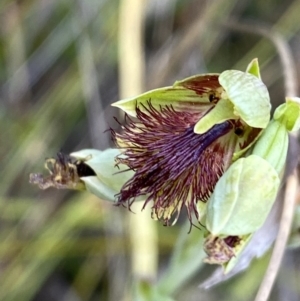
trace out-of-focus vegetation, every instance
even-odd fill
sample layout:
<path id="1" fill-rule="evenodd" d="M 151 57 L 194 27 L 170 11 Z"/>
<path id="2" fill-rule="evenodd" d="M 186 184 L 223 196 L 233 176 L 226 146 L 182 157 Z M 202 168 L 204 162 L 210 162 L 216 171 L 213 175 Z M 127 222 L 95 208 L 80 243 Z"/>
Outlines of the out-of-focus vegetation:
<path id="1" fill-rule="evenodd" d="M 109 105 L 119 99 L 119 84 L 118 66 L 122 53 L 118 56 L 119 37 L 118 33 L 120 0 L 59 1 L 35 0 L 19 1 L 5 0 L 0 5 L 0 179 L 0 300 L 39 300 L 132 300 L 131 289 L 132 285 L 131 258 L 127 218 L 131 213 L 86 193 L 75 193 L 53 190 L 41 191 L 28 183 L 29 172 L 41 171 L 45 158 L 53 156 L 61 150 L 67 153 L 84 148 L 104 149 L 111 146 L 110 136 L 106 129 L 117 126 L 113 118 L 120 113 Z M 300 71 L 300 24 L 299 20 L 300 4 L 299 0 L 275 1 L 221 0 L 217 1 L 147 0 L 145 10 L 144 46 L 146 63 L 145 89 L 171 84 L 176 80 L 198 73 L 217 72 L 232 68 L 243 70 L 253 57 L 257 57 L 262 67 L 262 77 L 269 89 L 274 106 L 284 101 L 285 95 L 282 70 L 276 50 L 269 40 L 256 34 L 254 25 L 268 28 L 281 34 L 288 42 L 294 55 L 296 67 Z M 178 239 L 196 240 L 198 230 L 194 228 L 188 235 L 189 227 L 182 222 L 168 229 L 153 221 L 158 233 L 157 247 L 159 251 L 158 284 L 167 295 L 171 294 L 175 300 L 252 300 L 263 276 L 269 255 L 255 261 L 247 272 L 209 291 L 200 290 L 197 285 L 212 272 L 212 267 L 201 265 L 201 254 L 186 242 L 186 253 L 194 254 L 194 260 L 185 262 L 179 269 L 174 262 L 183 262 L 185 254 L 175 245 Z M 300 254 L 298 248 L 287 252 L 271 300 L 300 300 Z M 248 24 L 253 33 L 239 31 L 239 25 L 232 25 L 233 21 Z"/>

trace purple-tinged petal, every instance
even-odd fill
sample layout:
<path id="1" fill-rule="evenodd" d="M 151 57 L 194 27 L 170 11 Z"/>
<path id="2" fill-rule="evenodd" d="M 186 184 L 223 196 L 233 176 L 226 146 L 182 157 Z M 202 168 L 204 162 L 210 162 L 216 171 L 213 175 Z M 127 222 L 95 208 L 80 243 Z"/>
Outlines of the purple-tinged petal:
<path id="1" fill-rule="evenodd" d="M 156 110 L 160 110 L 161 107 L 171 106 L 176 110 L 185 112 L 187 111 L 192 113 L 195 112 L 202 116 L 217 103 L 224 91 L 218 80 L 218 74 L 207 74 L 205 75 L 196 75 L 174 83 L 173 87 L 165 87 L 149 91 L 138 96 L 118 101 L 112 105 L 121 109 L 130 116 L 136 117 L 136 107 L 145 112 L 144 109 L 150 99 L 152 105 Z"/>
<path id="2" fill-rule="evenodd" d="M 145 196 L 145 205 L 152 201 L 153 216 L 163 221 L 166 225 L 170 224 L 171 217 L 176 220 L 183 206 L 187 208 L 189 218 L 191 221 L 193 213 L 197 218 L 196 202 L 201 201 L 207 201 L 219 178 L 231 163 L 234 151 L 251 142 L 243 135 L 248 131 L 239 120 L 231 120 L 215 125 L 205 133 L 201 134 L 194 133 L 194 126 L 199 117 L 198 113 L 184 112 L 178 112 L 171 106 L 166 106 L 157 111 L 150 101 L 141 110 L 139 105 L 136 109 L 137 122 L 128 117 L 123 129 L 123 133 L 119 134 L 112 131 L 114 140 L 119 148 L 127 145 L 121 155 L 117 157 L 117 163 L 126 165 L 135 172 L 134 176 L 125 183 L 117 197 L 119 204 L 128 204 L 129 207 L 138 196 Z"/>

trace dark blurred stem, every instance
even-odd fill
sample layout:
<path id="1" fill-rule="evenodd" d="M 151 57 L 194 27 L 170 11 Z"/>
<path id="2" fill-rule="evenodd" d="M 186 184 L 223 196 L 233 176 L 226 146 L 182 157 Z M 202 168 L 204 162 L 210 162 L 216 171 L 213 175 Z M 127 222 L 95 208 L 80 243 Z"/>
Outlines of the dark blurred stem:
<path id="1" fill-rule="evenodd" d="M 255 301 L 266 301 L 269 297 L 277 276 L 282 260 L 289 235 L 292 223 L 298 187 L 298 179 L 296 166 L 293 166 L 293 172 L 287 177 L 286 182 L 284 198 L 283 210 L 280 222 L 279 231 L 268 267 L 255 299 Z M 229 22 L 224 25 L 232 30 L 262 35 L 269 39 L 274 45 L 279 55 L 283 71 L 285 88 L 285 95 L 290 96 L 296 96 L 298 91 L 297 82 L 297 75 L 293 58 L 290 48 L 288 44 L 279 33 L 273 31 L 268 28 L 250 24 L 244 24 Z M 291 140 L 298 135 L 297 133 L 291 133 Z"/>

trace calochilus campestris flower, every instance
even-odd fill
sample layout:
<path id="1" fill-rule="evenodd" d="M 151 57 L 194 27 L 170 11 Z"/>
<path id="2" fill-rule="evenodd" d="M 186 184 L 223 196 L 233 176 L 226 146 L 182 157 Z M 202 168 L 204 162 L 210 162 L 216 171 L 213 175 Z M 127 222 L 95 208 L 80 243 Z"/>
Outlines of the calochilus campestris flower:
<path id="1" fill-rule="evenodd" d="M 152 202 L 152 217 L 162 220 L 167 225 L 176 222 L 181 210 L 185 205 L 191 222 L 193 214 L 199 218 L 196 202 L 206 202 L 211 194 L 219 178 L 228 168 L 232 161 L 236 159 L 256 141 L 262 129 L 267 126 L 270 116 L 270 103 L 268 91 L 265 86 L 257 75 L 235 70 L 229 70 L 219 74 L 198 75 L 176 82 L 173 86 L 153 90 L 132 98 L 119 101 L 112 105 L 123 110 L 126 114 L 125 123 L 120 134 L 112 130 L 112 135 L 117 147 L 121 149 L 122 154 L 116 157 L 117 164 L 126 166 L 135 173 L 123 186 L 118 195 L 118 204 L 127 204 L 129 208 L 137 197 L 143 196 L 145 200 L 144 206 Z"/>
<path id="2" fill-rule="evenodd" d="M 204 248 L 208 256 L 205 261 L 211 263 L 215 263 L 222 264 L 227 273 L 234 267 L 246 246 L 251 243 L 251 239 L 254 233 L 261 228 L 266 221 L 273 205 L 278 191 L 286 160 L 288 145 L 288 133 L 299 130 L 300 126 L 300 99 L 296 97 L 287 97 L 285 103 L 276 108 L 273 118 L 246 157 L 240 158 L 232 164 L 219 180 L 207 204 L 206 211 L 201 220 L 205 225 L 206 237 Z"/>

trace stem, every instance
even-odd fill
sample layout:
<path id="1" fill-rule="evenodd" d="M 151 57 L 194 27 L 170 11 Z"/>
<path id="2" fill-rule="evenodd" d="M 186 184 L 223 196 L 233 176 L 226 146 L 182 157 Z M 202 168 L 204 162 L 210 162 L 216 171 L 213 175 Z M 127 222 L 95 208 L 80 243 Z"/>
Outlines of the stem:
<path id="1" fill-rule="evenodd" d="M 119 29 L 119 66 L 120 88 L 121 99 L 123 98 L 139 94 L 143 92 L 145 68 L 143 41 L 144 19 L 145 1 L 139 0 L 124 0 L 120 2 Z M 139 278 L 150 280 L 155 279 L 157 271 L 157 256 L 158 252 L 157 243 L 157 234 L 154 221 L 150 217 L 149 211 L 145 209 L 145 212 L 141 213 L 143 202 L 138 202 L 131 207 L 135 214 L 129 213 L 129 232 L 131 248 L 132 262 L 132 269 L 133 275 Z"/>
<path id="2" fill-rule="evenodd" d="M 268 267 L 255 299 L 255 301 L 264 301 L 268 300 L 270 294 L 278 273 L 282 260 L 287 242 L 290 231 L 292 221 L 294 213 L 295 200 L 297 195 L 298 184 L 298 180 L 297 175 L 295 170 L 287 179 L 284 200 L 283 210 L 280 222 L 280 226 L 279 231 L 272 254 Z"/>

